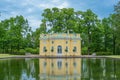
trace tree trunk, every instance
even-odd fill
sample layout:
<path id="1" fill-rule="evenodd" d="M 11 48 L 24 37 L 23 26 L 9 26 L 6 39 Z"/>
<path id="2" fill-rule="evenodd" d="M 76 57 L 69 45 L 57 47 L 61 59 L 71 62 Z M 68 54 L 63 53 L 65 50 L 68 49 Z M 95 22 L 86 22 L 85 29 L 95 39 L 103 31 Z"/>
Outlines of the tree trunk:
<path id="1" fill-rule="evenodd" d="M 116 51 L 116 42 L 115 44 L 116 38 L 114 32 L 113 35 L 113 55 L 117 54 L 116 53 L 115 49 Z"/>
<path id="2" fill-rule="evenodd" d="M 90 43 L 91 45 L 90 40 L 90 27 L 88 25 L 88 52 L 87 50 L 88 54 L 89 56 L 90 54 Z"/>

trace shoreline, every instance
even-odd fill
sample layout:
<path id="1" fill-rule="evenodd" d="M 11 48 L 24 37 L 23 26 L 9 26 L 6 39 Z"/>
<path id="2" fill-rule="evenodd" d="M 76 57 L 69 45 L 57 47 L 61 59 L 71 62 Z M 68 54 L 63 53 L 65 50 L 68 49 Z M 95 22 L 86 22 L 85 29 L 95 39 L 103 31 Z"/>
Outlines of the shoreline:
<path id="1" fill-rule="evenodd" d="M 33 55 L 11 55 L 9 56 L 4 56 L 0 57 L 0 59 L 7 59 L 20 58 L 51 58 L 49 59 L 54 58 L 52 59 L 59 58 L 102 58 L 115 59 L 120 59 L 120 57 L 112 56 L 107 55 L 109 56 L 98 56 L 92 55 L 88 55 L 74 56 L 47 56 Z"/>

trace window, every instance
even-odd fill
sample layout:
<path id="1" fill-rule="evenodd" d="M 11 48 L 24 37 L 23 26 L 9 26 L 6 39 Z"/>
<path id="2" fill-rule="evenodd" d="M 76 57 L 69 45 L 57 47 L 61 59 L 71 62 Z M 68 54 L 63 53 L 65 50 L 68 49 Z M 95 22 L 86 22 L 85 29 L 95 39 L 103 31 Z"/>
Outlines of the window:
<path id="1" fill-rule="evenodd" d="M 43 52 L 47 52 L 47 51 L 46 47 L 43 47 Z"/>
<path id="2" fill-rule="evenodd" d="M 73 63 L 74 67 L 78 66 L 77 65 L 76 62 Z"/>
<path id="3" fill-rule="evenodd" d="M 57 62 L 58 69 L 61 69 L 62 65 L 62 62 L 60 61 Z"/>
<path id="4" fill-rule="evenodd" d="M 51 65 L 52 69 L 54 67 L 54 63 L 52 61 Z"/>
<path id="5" fill-rule="evenodd" d="M 57 49 L 58 54 L 62 54 L 62 46 L 58 46 Z"/>
<path id="6" fill-rule="evenodd" d="M 66 44 L 68 44 L 68 41 L 66 41 Z"/>
<path id="7" fill-rule="evenodd" d="M 54 41 L 52 41 L 52 44 L 54 44 Z"/>
<path id="8" fill-rule="evenodd" d="M 68 63 L 67 62 L 65 63 L 66 67 L 68 67 Z"/>
<path id="9" fill-rule="evenodd" d="M 45 68 L 47 64 L 47 62 L 44 62 L 43 65 Z"/>
<path id="10" fill-rule="evenodd" d="M 54 47 L 52 45 L 51 50 L 51 52 L 54 52 Z"/>
<path id="11" fill-rule="evenodd" d="M 65 52 L 68 52 L 68 47 L 66 46 Z"/>
<path id="12" fill-rule="evenodd" d="M 74 46 L 73 51 L 73 52 L 77 52 L 77 50 L 76 46 Z"/>

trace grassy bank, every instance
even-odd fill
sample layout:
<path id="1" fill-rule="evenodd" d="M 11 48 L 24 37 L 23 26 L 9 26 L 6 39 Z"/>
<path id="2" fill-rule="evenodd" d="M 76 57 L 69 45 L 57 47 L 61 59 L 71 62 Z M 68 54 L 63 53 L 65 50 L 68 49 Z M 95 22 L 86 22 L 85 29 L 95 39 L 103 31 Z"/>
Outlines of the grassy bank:
<path id="1" fill-rule="evenodd" d="M 0 54 L 0 58 L 4 58 L 13 57 L 21 57 L 21 55 L 17 55 L 5 54 Z M 106 56 L 105 57 L 113 58 L 120 59 L 120 55 L 108 55 Z M 89 57 L 87 56 L 81 55 L 81 57 Z M 30 55 L 30 57 L 34 56 L 35 55 Z M 101 57 L 99 56 L 93 56 L 96 57 Z M 23 55 L 22 54 L 22 56 L 23 56 Z M 25 55 L 24 54 L 24 56 L 25 56 Z M 104 58 L 104 55 L 103 56 Z"/>
<path id="2" fill-rule="evenodd" d="M 0 54 L 0 58 L 11 57 L 15 56 L 17 55 L 5 54 Z"/>
<path id="3" fill-rule="evenodd" d="M 107 56 L 105 57 L 114 58 L 119 58 L 120 60 L 120 55 L 109 55 L 111 56 Z"/>

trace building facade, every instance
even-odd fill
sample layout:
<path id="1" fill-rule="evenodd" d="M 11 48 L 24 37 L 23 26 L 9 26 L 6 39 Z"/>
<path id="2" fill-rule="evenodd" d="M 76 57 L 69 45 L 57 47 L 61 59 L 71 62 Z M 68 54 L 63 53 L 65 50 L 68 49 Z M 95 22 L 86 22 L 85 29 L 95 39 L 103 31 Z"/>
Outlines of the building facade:
<path id="1" fill-rule="evenodd" d="M 62 33 L 58 33 L 54 34 L 41 34 L 40 37 L 40 50 L 39 55 L 44 56 L 74 56 L 81 55 L 81 41 L 80 34 L 76 34 Z"/>

